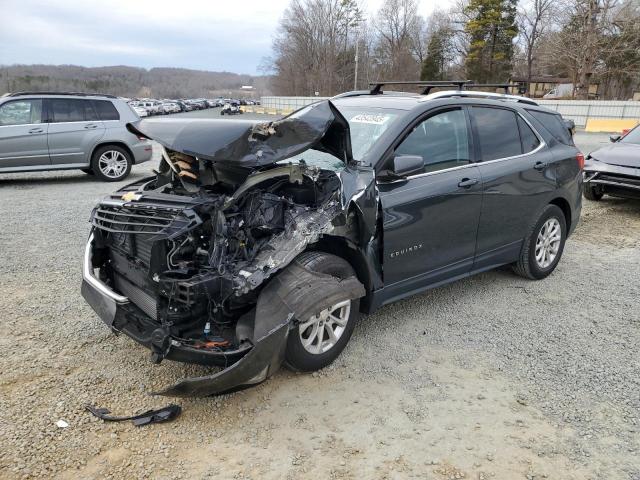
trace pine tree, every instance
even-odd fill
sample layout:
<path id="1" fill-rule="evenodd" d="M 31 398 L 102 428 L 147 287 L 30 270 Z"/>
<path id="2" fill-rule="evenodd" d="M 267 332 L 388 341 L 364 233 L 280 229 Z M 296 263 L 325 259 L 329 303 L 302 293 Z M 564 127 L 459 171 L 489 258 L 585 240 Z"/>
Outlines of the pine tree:
<path id="1" fill-rule="evenodd" d="M 465 63 L 468 78 L 482 83 L 500 82 L 504 81 L 510 76 L 514 49 L 513 41 L 518 32 L 516 21 L 516 14 L 517 0 L 471 0 L 464 11 L 470 18 L 465 27 L 465 31 L 469 35 L 470 43 Z"/>
<path id="2" fill-rule="evenodd" d="M 426 55 L 421 68 L 420 80 L 444 80 L 446 75 L 445 70 L 449 60 L 449 55 L 448 55 L 450 31 L 447 29 L 439 29 L 433 33 L 428 43 Z"/>

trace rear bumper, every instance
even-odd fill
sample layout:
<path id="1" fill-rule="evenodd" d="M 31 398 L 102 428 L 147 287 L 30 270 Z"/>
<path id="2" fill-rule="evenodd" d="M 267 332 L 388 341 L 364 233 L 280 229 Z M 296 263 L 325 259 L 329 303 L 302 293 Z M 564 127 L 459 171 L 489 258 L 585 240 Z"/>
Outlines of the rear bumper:
<path id="1" fill-rule="evenodd" d="M 151 160 L 153 153 L 153 149 L 151 141 L 141 141 L 132 146 L 130 144 L 130 148 L 133 154 L 134 160 L 134 164 L 139 164 Z"/>

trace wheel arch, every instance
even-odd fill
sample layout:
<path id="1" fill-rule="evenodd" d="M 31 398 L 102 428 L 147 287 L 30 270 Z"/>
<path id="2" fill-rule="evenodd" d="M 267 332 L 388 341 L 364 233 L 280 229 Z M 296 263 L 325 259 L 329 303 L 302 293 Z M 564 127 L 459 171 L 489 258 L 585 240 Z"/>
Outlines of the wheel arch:
<path id="1" fill-rule="evenodd" d="M 335 255 L 349 263 L 354 270 L 359 281 L 363 284 L 366 293 L 364 298 L 360 300 L 360 312 L 366 312 L 370 301 L 371 294 L 375 287 L 375 278 L 371 271 L 370 265 L 368 260 L 364 253 L 345 237 L 325 235 L 317 242 L 309 246 L 306 251 L 318 251 Z"/>
<path id="2" fill-rule="evenodd" d="M 572 222 L 572 214 L 571 207 L 569 203 L 565 198 L 561 197 L 557 197 L 549 202 L 550 205 L 554 205 L 558 207 L 562 210 L 565 217 L 566 223 L 565 227 L 566 227 L 568 232 L 571 228 Z"/>

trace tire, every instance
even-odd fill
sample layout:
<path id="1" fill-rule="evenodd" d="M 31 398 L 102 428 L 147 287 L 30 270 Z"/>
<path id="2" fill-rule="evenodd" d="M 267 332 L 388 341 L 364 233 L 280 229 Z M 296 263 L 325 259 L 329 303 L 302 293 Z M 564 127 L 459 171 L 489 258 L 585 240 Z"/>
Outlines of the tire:
<path id="1" fill-rule="evenodd" d="M 565 244 L 567 231 L 566 219 L 562 210 L 555 205 L 547 205 L 543 210 L 538 218 L 530 228 L 522 247 L 519 260 L 514 265 L 514 271 L 519 275 L 528 279 L 537 280 L 545 278 L 553 272 L 561 258 Z M 556 238 L 555 230 L 559 236 L 559 240 L 548 242 L 545 238 L 545 233 L 552 234 L 551 238 Z M 536 253 L 543 253 L 542 258 L 536 258 Z M 546 250 L 550 254 L 547 256 L 543 255 Z M 540 239 L 542 245 L 538 244 Z"/>
<path id="2" fill-rule="evenodd" d="M 284 364 L 293 371 L 312 372 L 323 368 L 332 363 L 340 354 L 350 339 L 359 316 L 359 299 L 354 300 L 344 299 L 345 305 L 336 311 L 338 316 L 344 313 L 345 324 L 335 343 L 329 347 L 331 342 L 325 327 L 337 333 L 341 327 L 336 324 L 331 325 L 323 319 L 323 335 L 327 343 L 328 350 L 322 350 L 322 342 L 317 352 L 311 353 L 309 349 L 314 350 L 313 343 L 307 347 L 303 344 L 303 336 L 311 337 L 313 330 L 313 325 L 305 328 L 301 335 L 301 330 L 307 322 L 301 320 L 300 324 L 291 329 L 287 341 Z M 332 275 L 342 279 L 355 276 L 355 272 L 349 263 L 340 257 L 322 252 L 304 252 L 295 260 L 299 265 L 316 272 Z M 312 311 L 309 321 L 317 318 Z"/>
<path id="3" fill-rule="evenodd" d="M 583 194 L 585 198 L 591 201 L 597 201 L 601 200 L 604 195 L 600 187 L 585 184 L 584 187 Z"/>
<path id="4" fill-rule="evenodd" d="M 122 180 L 128 176 L 131 170 L 132 164 L 132 158 L 128 151 L 116 145 L 105 145 L 97 148 L 92 157 L 91 167 L 96 177 L 103 181 L 110 182 L 114 182 Z"/>
<path id="5" fill-rule="evenodd" d="M 92 169 L 90 168 L 85 168 L 81 169 L 82 172 L 88 175 L 94 175 L 94 173 Z"/>

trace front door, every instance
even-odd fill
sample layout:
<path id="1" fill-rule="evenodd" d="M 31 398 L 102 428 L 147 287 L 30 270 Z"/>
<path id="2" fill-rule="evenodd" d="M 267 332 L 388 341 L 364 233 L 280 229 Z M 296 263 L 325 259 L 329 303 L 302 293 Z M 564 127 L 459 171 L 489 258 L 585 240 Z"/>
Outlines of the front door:
<path id="1" fill-rule="evenodd" d="M 0 107 L 0 171 L 7 168 L 28 167 L 50 164 L 47 142 L 47 134 L 48 124 L 43 123 L 42 112 L 42 99 L 22 99 L 3 103 Z"/>
<path id="2" fill-rule="evenodd" d="M 48 100 L 48 116 L 50 122 L 48 136 L 49 152 L 52 165 L 75 164 L 85 164 L 90 161 L 89 156 L 94 147 L 105 133 L 104 123 L 99 119 L 90 101 L 81 99 L 52 98 Z"/>
<path id="3" fill-rule="evenodd" d="M 385 287 L 392 299 L 397 289 L 398 295 L 468 273 L 473 263 L 482 196 L 482 184 L 479 169 L 473 162 L 470 138 L 470 125 L 466 112 L 462 107 L 437 112 L 418 122 L 413 129 L 395 150 L 394 155 L 420 155 L 424 161 L 424 170 L 405 179 L 388 182 L 379 181 L 378 186 L 383 212 L 383 232 L 384 246 L 383 271 Z"/>

